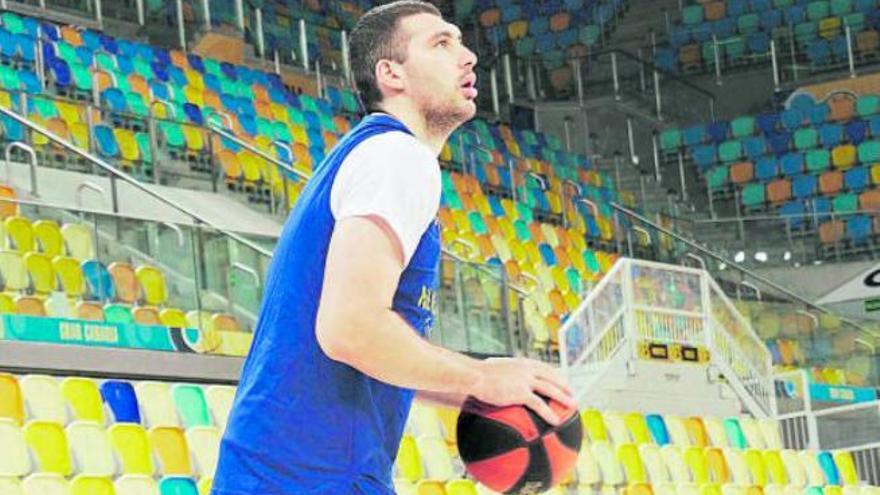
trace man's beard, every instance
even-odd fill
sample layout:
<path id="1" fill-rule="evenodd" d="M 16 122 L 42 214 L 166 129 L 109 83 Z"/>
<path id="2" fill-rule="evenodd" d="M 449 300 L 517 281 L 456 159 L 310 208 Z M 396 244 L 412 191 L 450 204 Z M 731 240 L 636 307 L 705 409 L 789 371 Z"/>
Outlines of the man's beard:
<path id="1" fill-rule="evenodd" d="M 475 110 L 462 106 L 457 106 L 453 104 L 445 104 L 427 108 L 424 113 L 427 130 L 431 135 L 448 135 L 461 125 L 475 116 Z"/>

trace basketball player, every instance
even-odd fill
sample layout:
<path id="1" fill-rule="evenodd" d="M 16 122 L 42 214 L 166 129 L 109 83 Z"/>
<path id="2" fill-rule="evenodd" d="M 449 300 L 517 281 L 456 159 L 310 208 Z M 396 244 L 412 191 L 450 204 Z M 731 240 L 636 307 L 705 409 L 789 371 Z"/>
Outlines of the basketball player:
<path id="1" fill-rule="evenodd" d="M 361 18 L 351 33 L 351 66 L 363 104 L 372 112 L 344 137 L 316 169 L 286 223 L 274 254 L 258 323 L 222 444 L 214 485 L 214 495 L 390 495 L 392 467 L 415 389 L 426 399 L 456 405 L 469 395 L 496 405 L 526 404 L 551 424 L 560 420 L 537 393 L 572 406 L 570 391 L 555 369 L 540 362 L 512 358 L 477 360 L 434 346 L 425 337 L 433 322 L 441 245 L 436 215 L 441 195 L 441 180 L 437 157 L 451 132 L 475 115 L 475 55 L 462 44 L 459 28 L 443 20 L 438 10 L 426 2 L 403 0 L 372 9 Z"/>

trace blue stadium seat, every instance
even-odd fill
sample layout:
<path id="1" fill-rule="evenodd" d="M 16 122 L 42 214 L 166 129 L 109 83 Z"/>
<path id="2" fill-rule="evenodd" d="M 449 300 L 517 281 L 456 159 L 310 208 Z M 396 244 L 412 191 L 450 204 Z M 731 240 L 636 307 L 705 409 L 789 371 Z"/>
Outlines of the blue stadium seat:
<path id="1" fill-rule="evenodd" d="M 775 132 L 780 120 L 779 114 L 775 113 L 761 113 L 756 118 L 756 122 L 757 126 L 765 136 L 769 136 L 775 133 Z"/>
<path id="2" fill-rule="evenodd" d="M 866 243 L 870 237 L 872 225 L 871 218 L 867 215 L 856 215 L 846 219 L 846 229 L 847 235 L 852 243 L 858 245 Z"/>
<path id="3" fill-rule="evenodd" d="M 685 146 L 693 146 L 701 144 L 706 140 L 705 128 L 701 125 L 698 125 L 687 128 L 682 131 L 682 139 Z"/>
<path id="4" fill-rule="evenodd" d="M 808 174 L 809 175 L 798 175 L 794 177 L 792 184 L 792 194 L 795 199 L 809 199 L 816 195 L 818 187 L 818 181 L 816 177 Z"/>
<path id="5" fill-rule="evenodd" d="M 808 109 L 807 116 L 808 120 L 812 125 L 816 126 L 826 123 L 829 113 L 829 107 L 823 103 L 818 103 L 813 105 Z"/>
<path id="6" fill-rule="evenodd" d="M 718 143 L 722 142 L 728 139 L 729 129 L 729 123 L 726 121 L 718 121 L 708 124 L 706 127 L 706 131 L 710 139 L 715 142 Z"/>
<path id="7" fill-rule="evenodd" d="M 743 148 L 747 157 L 751 160 L 754 161 L 765 154 L 767 149 L 767 144 L 765 138 L 758 136 L 751 136 L 743 139 Z"/>
<path id="8" fill-rule="evenodd" d="M 103 301 L 115 299 L 115 287 L 112 277 L 104 264 L 97 260 L 87 260 L 82 263 L 81 267 L 92 299 L 102 300 Z"/>
<path id="9" fill-rule="evenodd" d="M 823 451 L 819 453 L 818 458 L 819 464 L 822 470 L 825 475 L 826 481 L 829 485 L 840 485 L 840 479 L 838 470 L 831 453 L 827 451 Z"/>
<path id="10" fill-rule="evenodd" d="M 776 159 L 772 157 L 760 157 L 755 164 L 755 177 L 759 180 L 766 182 L 775 177 L 779 174 L 779 165 Z"/>
<path id="11" fill-rule="evenodd" d="M 804 224 L 804 219 L 803 215 L 805 212 L 804 202 L 800 201 L 793 201 L 782 204 L 777 211 L 779 215 L 788 219 L 788 223 L 792 229 L 800 229 Z"/>
<path id="12" fill-rule="evenodd" d="M 784 155 L 781 160 L 781 167 L 783 175 L 788 175 L 792 176 L 800 174 L 804 169 L 804 155 L 799 152 L 791 152 Z"/>
<path id="13" fill-rule="evenodd" d="M 101 100 L 103 105 L 107 107 L 113 112 L 125 112 L 127 109 L 127 102 L 124 94 L 120 89 L 111 87 L 104 90 L 101 94 Z"/>
<path id="14" fill-rule="evenodd" d="M 108 406 L 112 414 L 115 422 L 140 423 L 141 421 L 137 399 L 134 389 L 130 382 L 113 380 L 107 380 L 101 385 L 100 389 L 103 400 Z"/>
<path id="15" fill-rule="evenodd" d="M 717 160 L 716 146 L 710 144 L 697 146 L 691 149 L 691 151 L 694 162 L 698 167 L 701 170 L 705 171 L 714 164 Z"/>
<path id="16" fill-rule="evenodd" d="M 869 186 L 870 179 L 869 168 L 865 166 L 859 166 L 846 171 L 844 174 L 844 184 L 846 188 L 853 192 L 860 192 Z"/>
<path id="17" fill-rule="evenodd" d="M 825 123 L 820 127 L 819 132 L 820 140 L 823 145 L 827 147 L 831 147 L 836 146 L 842 142 L 844 129 L 842 125 L 837 123 Z M 828 108 L 823 105 L 823 107 Z"/>
<path id="18" fill-rule="evenodd" d="M 114 159 L 120 157 L 120 151 L 118 143 L 111 127 L 103 124 L 99 124 L 94 126 L 93 130 L 98 152 L 102 157 Z"/>
<path id="19" fill-rule="evenodd" d="M 783 126 L 789 130 L 795 130 L 800 127 L 803 120 L 803 114 L 801 110 L 797 108 L 790 108 L 783 111 L 780 116 Z"/>
<path id="20" fill-rule="evenodd" d="M 774 154 L 780 156 L 790 151 L 792 133 L 785 131 L 775 132 L 770 135 L 770 147 Z"/>
<path id="21" fill-rule="evenodd" d="M 845 130 L 847 138 L 850 142 L 857 145 L 865 139 L 867 133 L 868 127 L 867 123 L 864 120 L 856 119 L 846 123 Z"/>
<path id="22" fill-rule="evenodd" d="M 663 417 L 657 414 L 648 414 L 645 418 L 648 428 L 656 444 L 662 447 L 670 443 L 669 433 L 664 420 Z"/>

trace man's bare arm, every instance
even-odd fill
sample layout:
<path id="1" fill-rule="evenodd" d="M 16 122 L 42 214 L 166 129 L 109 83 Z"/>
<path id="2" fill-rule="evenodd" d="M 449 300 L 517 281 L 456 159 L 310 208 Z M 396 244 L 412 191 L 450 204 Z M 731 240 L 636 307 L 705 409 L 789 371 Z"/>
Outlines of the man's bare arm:
<path id="1" fill-rule="evenodd" d="M 330 244 L 316 328 L 318 343 L 329 358 L 345 363 L 374 378 L 393 385 L 419 390 L 437 397 L 451 398 L 472 395 L 486 402 L 499 405 L 525 404 L 553 424 L 559 419 L 537 394 L 541 394 L 566 404 L 572 404 L 570 392 L 556 369 L 544 363 L 525 359 L 510 358 L 478 360 L 435 346 L 419 336 L 391 307 L 403 266 L 397 241 L 380 219 L 372 217 L 349 217 L 337 222 Z"/>

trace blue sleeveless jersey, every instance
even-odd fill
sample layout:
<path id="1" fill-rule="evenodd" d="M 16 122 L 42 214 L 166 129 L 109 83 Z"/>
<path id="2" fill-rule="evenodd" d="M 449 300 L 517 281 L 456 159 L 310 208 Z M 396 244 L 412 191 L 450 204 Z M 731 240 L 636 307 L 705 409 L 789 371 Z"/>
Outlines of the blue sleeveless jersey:
<path id="1" fill-rule="evenodd" d="M 221 446 L 220 459 L 214 481 L 214 495 L 343 495 L 347 494 L 392 495 L 391 471 L 414 392 L 377 381 L 346 365 L 329 359 L 316 343 L 315 326 L 329 243 L 335 222 L 330 207 L 331 188 L 341 164 L 352 149 L 369 137 L 394 130 L 411 134 L 403 124 L 387 115 L 379 114 L 366 117 L 340 141 L 315 172 L 288 218 L 274 253 L 264 291 L 264 298 L 250 352 L 243 369 L 238 390 Z M 401 276 L 392 307 L 423 337 L 433 325 L 433 308 L 436 297 L 440 251 L 439 231 L 435 220 L 424 233 L 415 252 Z"/>

